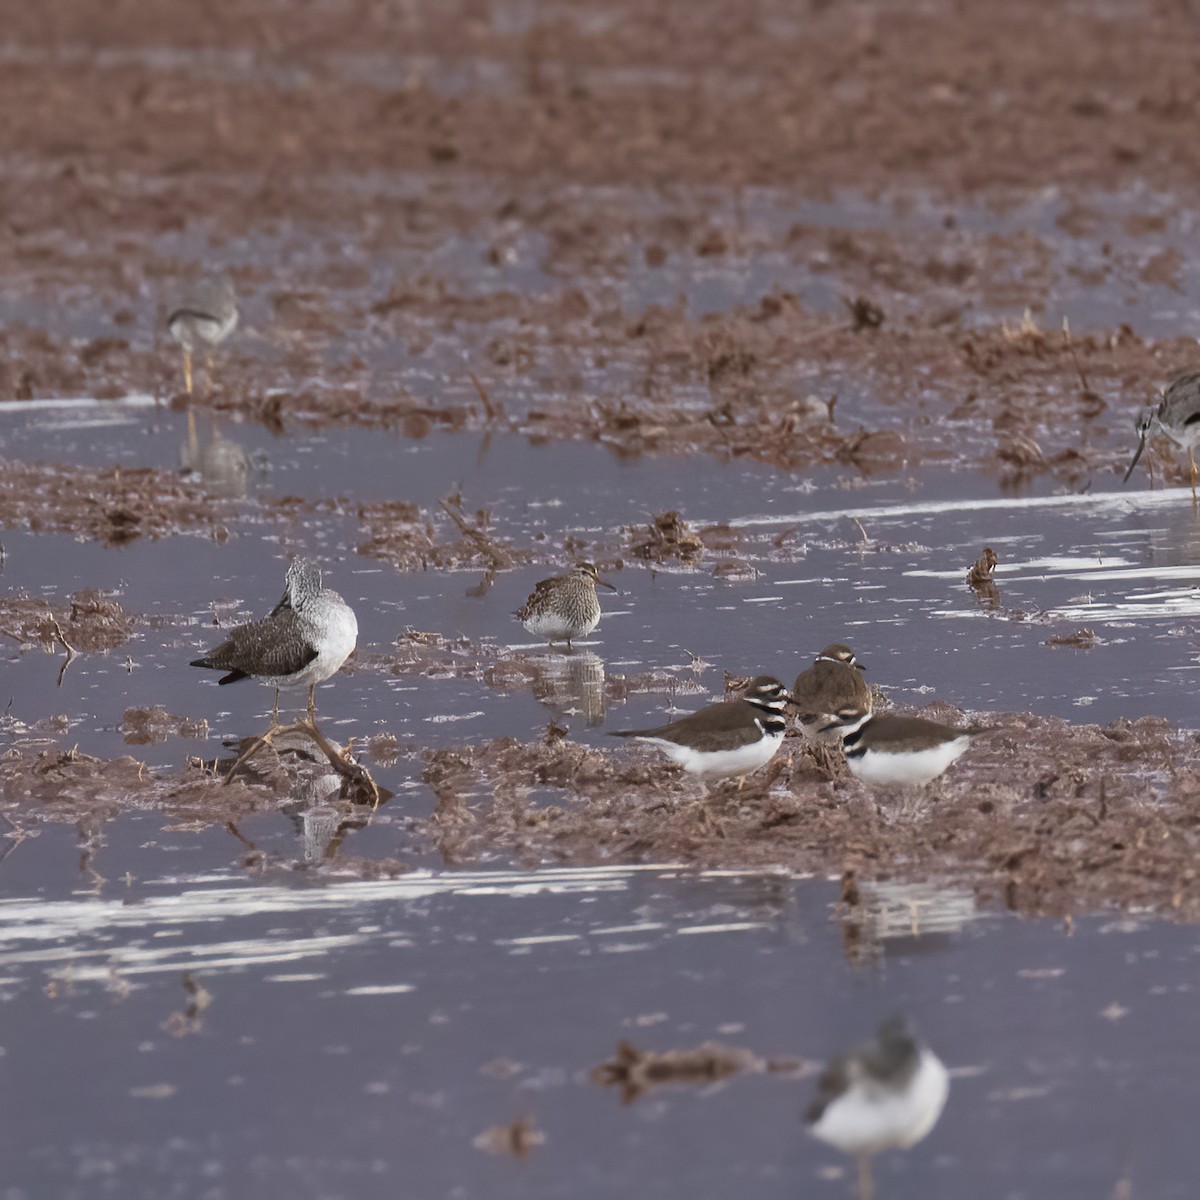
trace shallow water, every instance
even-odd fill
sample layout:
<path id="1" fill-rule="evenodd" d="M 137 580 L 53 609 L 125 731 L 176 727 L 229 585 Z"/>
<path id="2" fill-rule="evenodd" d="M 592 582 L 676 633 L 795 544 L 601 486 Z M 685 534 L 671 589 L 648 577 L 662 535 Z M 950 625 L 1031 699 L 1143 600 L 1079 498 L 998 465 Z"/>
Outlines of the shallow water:
<path id="1" fill-rule="evenodd" d="M 11 591 L 63 599 L 84 586 L 113 590 L 125 610 L 145 616 L 130 644 L 107 655 L 81 655 L 55 687 L 62 653 L 2 643 L 12 718 L 30 727 L 49 715 L 64 716 L 81 750 L 107 755 L 125 751 L 120 724 L 125 709 L 155 705 L 210 723 L 214 739 L 251 733 L 269 708 L 270 690 L 249 684 L 215 690 L 212 676 L 186 667 L 187 661 L 219 638 L 212 625 L 266 612 L 279 596 L 286 553 L 315 553 L 359 616 L 359 666 L 320 689 L 320 711 L 338 735 L 392 732 L 403 742 L 439 745 L 500 735 L 532 736 L 556 715 L 580 738 L 604 745 L 601 681 L 656 671 L 679 685 L 636 695 L 608 718 L 624 728 L 697 706 L 722 689 L 724 669 L 743 676 L 769 670 L 788 682 L 830 640 L 849 639 L 877 682 L 899 703 L 922 704 L 935 697 L 968 709 L 1021 710 L 1103 722 L 1155 713 L 1187 722 L 1199 661 L 1190 638 L 1199 612 L 1200 525 L 1184 490 L 1129 490 L 1080 496 L 998 497 L 991 482 L 948 471 L 869 481 L 827 469 L 795 478 L 758 465 L 707 468 L 703 499 L 697 502 L 692 464 L 667 457 L 623 461 L 591 445 L 534 446 L 513 435 L 434 435 L 418 441 L 365 429 L 276 437 L 257 426 L 225 425 L 218 436 L 244 454 L 247 501 L 219 500 L 233 516 L 257 497 L 345 498 L 294 520 L 231 521 L 225 544 L 184 536 L 108 549 L 67 536 L 4 531 L 3 582 Z M 355 502 L 398 497 L 431 511 L 450 490 L 462 489 L 467 510 L 489 507 L 494 535 L 561 561 L 557 547 L 571 534 L 602 559 L 625 556 L 600 629 L 570 657 L 535 645 L 510 615 L 548 568 L 538 564 L 502 574 L 484 597 L 469 595 L 481 573 L 402 572 L 356 551 L 365 538 Z M 0 412 L 4 453 L 85 464 L 174 465 L 187 438 L 183 416 L 159 409 L 114 405 L 98 409 Z M 712 575 L 725 553 L 707 557 L 697 569 L 654 569 L 627 556 L 624 529 L 677 506 L 698 527 L 720 522 L 735 529 L 732 555 L 749 565 L 742 583 Z M 407 629 L 436 632 L 465 641 L 452 669 L 395 675 L 387 665 Z M 539 694 L 487 686 L 483 668 L 508 654 L 530 659 L 542 677 Z M 965 572 L 986 544 L 998 553 L 997 595 L 988 601 L 966 587 Z M 173 765 L 205 746 L 179 739 L 143 749 L 152 765 Z M 1091 650 L 1047 644 L 1086 628 L 1094 634 Z"/>
<path id="2" fill-rule="evenodd" d="M 899 1008 L 911 1013 L 954 1073 L 950 1101 L 937 1129 L 911 1153 L 884 1155 L 877 1166 L 880 1196 L 979 1197 L 1116 1195 L 1191 1196 L 1195 1171 L 1187 1130 L 1195 1041 L 1177 1035 L 1190 1025 L 1199 941 L 1195 929 L 1107 917 L 1062 924 L 975 914 L 969 893 L 890 887 L 864 894 L 868 914 L 853 931 L 836 916 L 837 883 L 731 872 L 700 874 L 664 866 L 415 873 L 379 883 L 274 873 L 260 880 L 228 865 L 239 844 L 223 832 L 162 828 L 159 816 L 129 814 L 110 824 L 85 876 L 79 874 L 74 830 L 50 826 L 9 855 L 0 874 L 0 988 L 6 1033 L 1 1038 L 5 1106 L 5 1200 L 57 1197 L 428 1196 L 696 1195 L 849 1196 L 839 1156 L 804 1136 L 800 1118 L 814 1085 L 810 1072 L 739 1076 L 715 1086 L 657 1088 L 628 1106 L 587 1076 L 624 1039 L 658 1050 L 715 1040 L 775 1059 L 802 1059 L 807 1071 Z M 528 1114 L 547 1138 L 526 1161 L 486 1155 L 471 1144 L 483 1130 Z M 298 858 L 296 830 L 283 815 L 240 822 L 243 838 Z M 207 1008 L 186 1016 L 185 970 L 211 995 Z M 386 807 L 355 850 L 394 838 Z"/>
<path id="3" fill-rule="evenodd" d="M 893 1010 L 910 1012 L 955 1072 L 950 1108 L 926 1143 L 879 1162 L 880 1195 L 1082 1198 L 1113 1194 L 1192 1195 L 1194 1168 L 1185 1134 L 1192 979 L 1200 945 L 1194 930 L 1151 921 L 1088 918 L 1073 926 L 977 913 L 969 892 L 879 886 L 852 928 L 836 914 L 837 884 L 776 874 L 696 873 L 667 866 L 454 871 L 422 858 L 406 823 L 431 811 L 419 750 L 501 735 L 537 737 L 553 715 L 588 743 L 720 694 L 724 671 L 793 674 L 829 639 L 847 638 L 899 703 L 939 698 L 973 709 L 1025 709 L 1100 722 L 1152 713 L 1190 720 L 1200 529 L 1185 491 L 1003 497 L 992 481 L 950 471 L 869 480 L 829 470 L 791 477 L 761 466 L 707 464 L 701 501 L 693 462 L 618 458 L 593 445 L 534 446 L 516 436 L 434 435 L 419 441 L 362 429 L 277 437 L 256 426 L 224 424 L 219 436 L 243 449 L 241 487 L 209 479 L 231 521 L 226 543 L 183 535 L 111 549 L 67 536 L 4 530 L 3 586 L 60 600 L 84 585 L 112 589 L 128 611 L 145 615 L 128 647 L 78 658 L 55 687 L 61 654 L 4 643 L 8 738 L 33 733 L 107 757 L 127 752 L 169 770 L 262 727 L 271 693 L 249 684 L 223 689 L 185 663 L 218 636 L 211 620 L 265 612 L 278 597 L 286 552 L 315 552 L 359 614 L 359 663 L 319 691 L 321 721 L 336 738 L 395 734 L 400 757 L 371 769 L 396 796 L 372 817 L 338 828 L 336 810 L 292 804 L 222 830 L 130 812 L 96 831 L 22 822 L 0 864 L 0 986 L 4 1087 L 5 1200 L 65 1197 L 420 1196 L 849 1195 L 844 1163 L 801 1132 L 812 1075 L 754 1074 L 704 1089 L 662 1088 L 626 1107 L 587 1078 L 623 1037 L 652 1050 L 720 1040 L 769 1057 L 817 1061 L 856 1042 Z M 626 558 L 599 632 L 569 656 L 533 645 L 510 615 L 546 565 L 501 574 L 483 598 L 468 596 L 479 572 L 404 573 L 356 551 L 364 537 L 355 501 L 402 498 L 430 509 L 453 488 L 492 512 L 492 532 L 554 560 L 567 533 L 587 541 L 600 559 Z M 183 414 L 132 404 L 0 411 L 4 455 L 174 468 L 187 435 Z M 626 556 L 623 527 L 670 508 L 736 529 L 735 553 L 755 569 L 745 583 L 714 578 L 711 554 L 697 569 L 652 569 Z M 210 736 L 128 746 L 120 725 L 125 708 L 155 705 L 210 723 Z M 458 658 L 428 673 L 392 674 L 392 646 L 407 627 L 464 639 Z M 472 1139 L 528 1113 L 548 1139 L 524 1161 L 482 1153 Z M 1000 555 L 995 602 L 984 603 L 963 581 L 985 543 Z M 347 499 L 288 522 L 258 503 L 282 495 Z M 338 865 L 346 857 L 401 860 L 413 873 L 373 883 Z M 490 686 L 487 665 L 518 656 L 535 666 L 530 685 Z M 603 684 L 653 670 L 674 683 L 613 700 Z M 1095 632 L 1093 650 L 1051 649 L 1046 640 L 1086 625 Z M 188 1016 L 185 970 L 213 997 L 210 1007 Z"/>

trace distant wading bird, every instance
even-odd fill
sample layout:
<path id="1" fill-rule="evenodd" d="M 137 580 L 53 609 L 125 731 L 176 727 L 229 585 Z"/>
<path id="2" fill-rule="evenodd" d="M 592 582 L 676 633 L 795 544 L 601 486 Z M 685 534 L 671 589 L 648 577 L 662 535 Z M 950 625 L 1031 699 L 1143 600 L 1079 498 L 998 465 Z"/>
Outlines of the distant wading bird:
<path id="1" fill-rule="evenodd" d="M 754 679 L 742 697 L 717 703 L 663 726 L 642 730 L 613 731 L 610 736 L 629 737 L 655 746 L 687 772 L 705 779 L 744 777 L 769 762 L 781 745 L 786 727 L 785 711 L 790 695 L 781 682 L 773 677 L 760 676 Z"/>
<path id="2" fill-rule="evenodd" d="M 596 588 L 602 586 L 616 593 L 617 588 L 599 576 L 596 566 L 589 562 L 579 562 L 568 573 L 538 582 L 523 606 L 514 613 L 528 632 L 549 642 L 565 641 L 569 651 L 573 639 L 585 637 L 597 627 L 602 615 Z"/>
<path id="3" fill-rule="evenodd" d="M 871 1157 L 891 1148 L 908 1149 L 926 1136 L 935 1125 L 945 1105 L 949 1089 L 948 1071 L 928 1046 L 919 1041 L 902 1018 L 894 1018 L 881 1024 L 875 1039 L 843 1057 L 831 1062 L 818 1080 L 817 1095 L 805 1116 L 812 1135 L 859 1160 L 859 1200 L 872 1200 Z"/>
<path id="4" fill-rule="evenodd" d="M 1139 438 L 1138 446 L 1122 481 L 1127 482 L 1151 438 L 1161 433 L 1187 452 L 1190 469 L 1192 496 L 1195 501 L 1197 494 L 1196 488 L 1199 472 L 1194 457 L 1194 448 L 1200 441 L 1200 371 L 1181 374 L 1166 387 L 1157 403 L 1145 409 L 1139 417 L 1135 427 Z"/>
<path id="5" fill-rule="evenodd" d="M 235 293 L 231 281 L 225 277 L 205 277 L 197 280 L 185 290 L 178 305 L 168 317 L 167 326 L 170 335 L 182 346 L 186 391 L 189 396 L 193 393 L 193 356 L 200 351 L 204 355 L 209 388 L 213 378 L 213 357 L 215 349 L 236 327 L 238 319 Z"/>

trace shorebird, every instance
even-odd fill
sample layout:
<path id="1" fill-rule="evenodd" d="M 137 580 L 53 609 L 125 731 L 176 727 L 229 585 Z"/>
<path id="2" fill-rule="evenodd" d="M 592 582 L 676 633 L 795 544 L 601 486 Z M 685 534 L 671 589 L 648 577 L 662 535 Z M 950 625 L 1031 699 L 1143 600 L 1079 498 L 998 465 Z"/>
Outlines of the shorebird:
<path id="1" fill-rule="evenodd" d="M 210 388 L 213 375 L 213 356 L 216 346 L 234 330 L 239 319 L 233 285 L 227 277 L 202 277 L 186 288 L 177 306 L 168 317 L 167 328 L 172 337 L 181 344 L 183 352 L 186 393 L 190 396 L 193 391 L 192 363 L 195 352 L 203 351 Z"/>
<path id="2" fill-rule="evenodd" d="M 995 728 L 991 726 L 974 726 L 958 728 L 918 717 L 906 717 L 887 713 L 876 715 L 859 705 L 850 705 L 838 711 L 822 732 L 837 730 L 840 734 L 848 765 L 853 774 L 865 782 L 880 785 L 923 785 L 942 775 L 967 749 L 974 738 Z"/>
<path id="3" fill-rule="evenodd" d="M 819 654 L 814 663 L 797 677 L 791 694 L 800 727 L 806 736 L 813 738 L 826 728 L 840 709 L 855 705 L 869 712 L 873 702 L 870 689 L 863 677 L 864 667 L 847 644 L 835 643 L 828 646 Z"/>
<path id="4" fill-rule="evenodd" d="M 907 1149 L 923 1139 L 937 1123 L 948 1097 L 949 1084 L 948 1071 L 929 1047 L 917 1039 L 903 1018 L 893 1018 L 881 1024 L 875 1039 L 829 1064 L 818 1081 L 817 1094 L 805 1117 L 811 1134 L 843 1152 L 858 1156 L 860 1200 L 872 1200 L 871 1157 L 889 1148 Z"/>
<path id="5" fill-rule="evenodd" d="M 1158 402 L 1143 411 L 1136 424 L 1139 441 L 1138 446 L 1122 481 L 1127 482 L 1151 437 L 1162 434 L 1187 451 L 1190 469 L 1192 496 L 1196 499 L 1196 487 L 1199 473 L 1194 456 L 1194 448 L 1200 441 L 1200 372 L 1190 372 L 1178 376 L 1164 389 Z"/>
<path id="6" fill-rule="evenodd" d="M 786 725 L 787 690 L 779 680 L 765 675 L 754 679 L 742 697 L 714 704 L 666 725 L 646 730 L 613 731 L 610 736 L 629 737 L 654 745 L 687 772 L 703 779 L 743 777 L 768 763 L 781 746 Z"/>
<path id="7" fill-rule="evenodd" d="M 254 676 L 275 689 L 273 724 L 278 724 L 279 689 L 308 687 L 308 714 L 310 722 L 315 718 L 315 685 L 335 675 L 355 648 L 358 629 L 355 614 L 338 593 L 322 586 L 321 570 L 308 558 L 297 558 L 288 567 L 283 597 L 267 617 L 233 628 L 225 641 L 204 656 L 191 662 L 191 666 L 228 672 L 218 681 L 221 686 Z"/>
<path id="8" fill-rule="evenodd" d="M 223 685 L 255 676 L 275 689 L 271 729 L 252 739 L 225 776 L 226 785 L 259 749 L 295 732 L 311 738 L 347 784 L 377 806 L 384 796 L 368 772 L 346 752 L 335 747 L 317 727 L 315 717 L 315 686 L 337 672 L 352 652 L 357 641 L 357 621 L 353 611 L 337 592 L 323 587 L 320 570 L 310 559 L 296 558 L 288 568 L 283 597 L 267 617 L 233 628 L 226 640 L 202 658 L 190 662 L 192 666 L 228 672 L 218 682 Z M 307 718 L 283 727 L 277 723 L 280 688 L 308 687 Z"/>
<path id="9" fill-rule="evenodd" d="M 616 592 L 616 587 L 599 576 L 596 566 L 589 562 L 579 562 L 566 574 L 539 581 L 522 607 L 514 613 L 528 632 L 549 642 L 565 641 L 570 651 L 572 639 L 583 637 L 595 630 L 600 620 L 601 610 L 596 591 L 598 585 Z"/>

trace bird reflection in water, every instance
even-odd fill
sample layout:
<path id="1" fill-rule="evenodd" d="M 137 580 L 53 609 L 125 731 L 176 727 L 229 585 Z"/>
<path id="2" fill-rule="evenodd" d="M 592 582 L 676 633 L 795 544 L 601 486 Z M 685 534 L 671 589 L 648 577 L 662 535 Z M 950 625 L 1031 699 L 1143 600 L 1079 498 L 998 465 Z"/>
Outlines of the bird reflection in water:
<path id="1" fill-rule="evenodd" d="M 907 955 L 936 952 L 943 949 L 967 924 L 981 919 L 973 894 L 966 889 L 919 883 L 859 880 L 852 870 L 842 876 L 840 902 L 837 910 L 846 960 L 855 965 L 878 963 L 888 952 Z"/>
<path id="2" fill-rule="evenodd" d="M 219 499 L 240 499 L 246 496 L 253 464 L 249 452 L 239 443 L 225 437 L 221 432 L 214 417 L 210 420 L 208 436 L 203 438 L 199 435 L 195 413 L 189 404 L 187 412 L 187 438 L 179 447 L 179 472 L 186 480 L 198 482 L 211 497 Z"/>
<path id="3" fill-rule="evenodd" d="M 562 717 L 582 716 L 590 728 L 602 725 L 606 715 L 605 664 L 595 652 L 574 652 L 562 654 L 530 656 L 521 660 L 529 675 L 529 686 L 534 697 Z"/>

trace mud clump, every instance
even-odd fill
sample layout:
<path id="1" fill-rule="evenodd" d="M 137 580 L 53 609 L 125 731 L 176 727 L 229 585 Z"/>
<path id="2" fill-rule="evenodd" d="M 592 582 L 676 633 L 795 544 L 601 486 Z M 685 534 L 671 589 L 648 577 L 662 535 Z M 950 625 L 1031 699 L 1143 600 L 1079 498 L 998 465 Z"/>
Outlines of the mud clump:
<path id="1" fill-rule="evenodd" d="M 597 1065 L 591 1072 L 591 1081 L 600 1087 L 616 1086 L 620 1088 L 622 1103 L 631 1104 L 652 1088 L 670 1084 L 701 1085 L 716 1082 L 739 1074 L 765 1070 L 766 1063 L 748 1050 L 727 1046 L 714 1042 L 706 1042 L 697 1047 L 659 1052 L 640 1050 L 627 1041 L 618 1043 L 615 1059 Z"/>
<path id="2" fill-rule="evenodd" d="M 698 562 L 705 548 L 703 541 L 680 516 L 675 510 L 654 516 L 648 527 L 630 529 L 630 553 L 645 560 L 662 563 L 674 559 L 689 565 Z"/>
<path id="3" fill-rule="evenodd" d="M 101 652 L 115 649 L 128 641 L 137 619 L 124 611 L 111 594 L 89 587 L 74 594 L 69 605 L 55 604 L 43 599 L 14 596 L 0 598 L 0 634 L 23 643 L 39 642 L 49 647 L 54 644 L 85 652 Z"/>
<path id="4" fill-rule="evenodd" d="M 172 737 L 195 738 L 206 739 L 209 735 L 209 727 L 206 719 L 197 720 L 172 714 L 159 705 L 151 708 L 133 708 L 125 710 L 121 726 L 124 742 L 129 745 L 162 744 Z"/>

